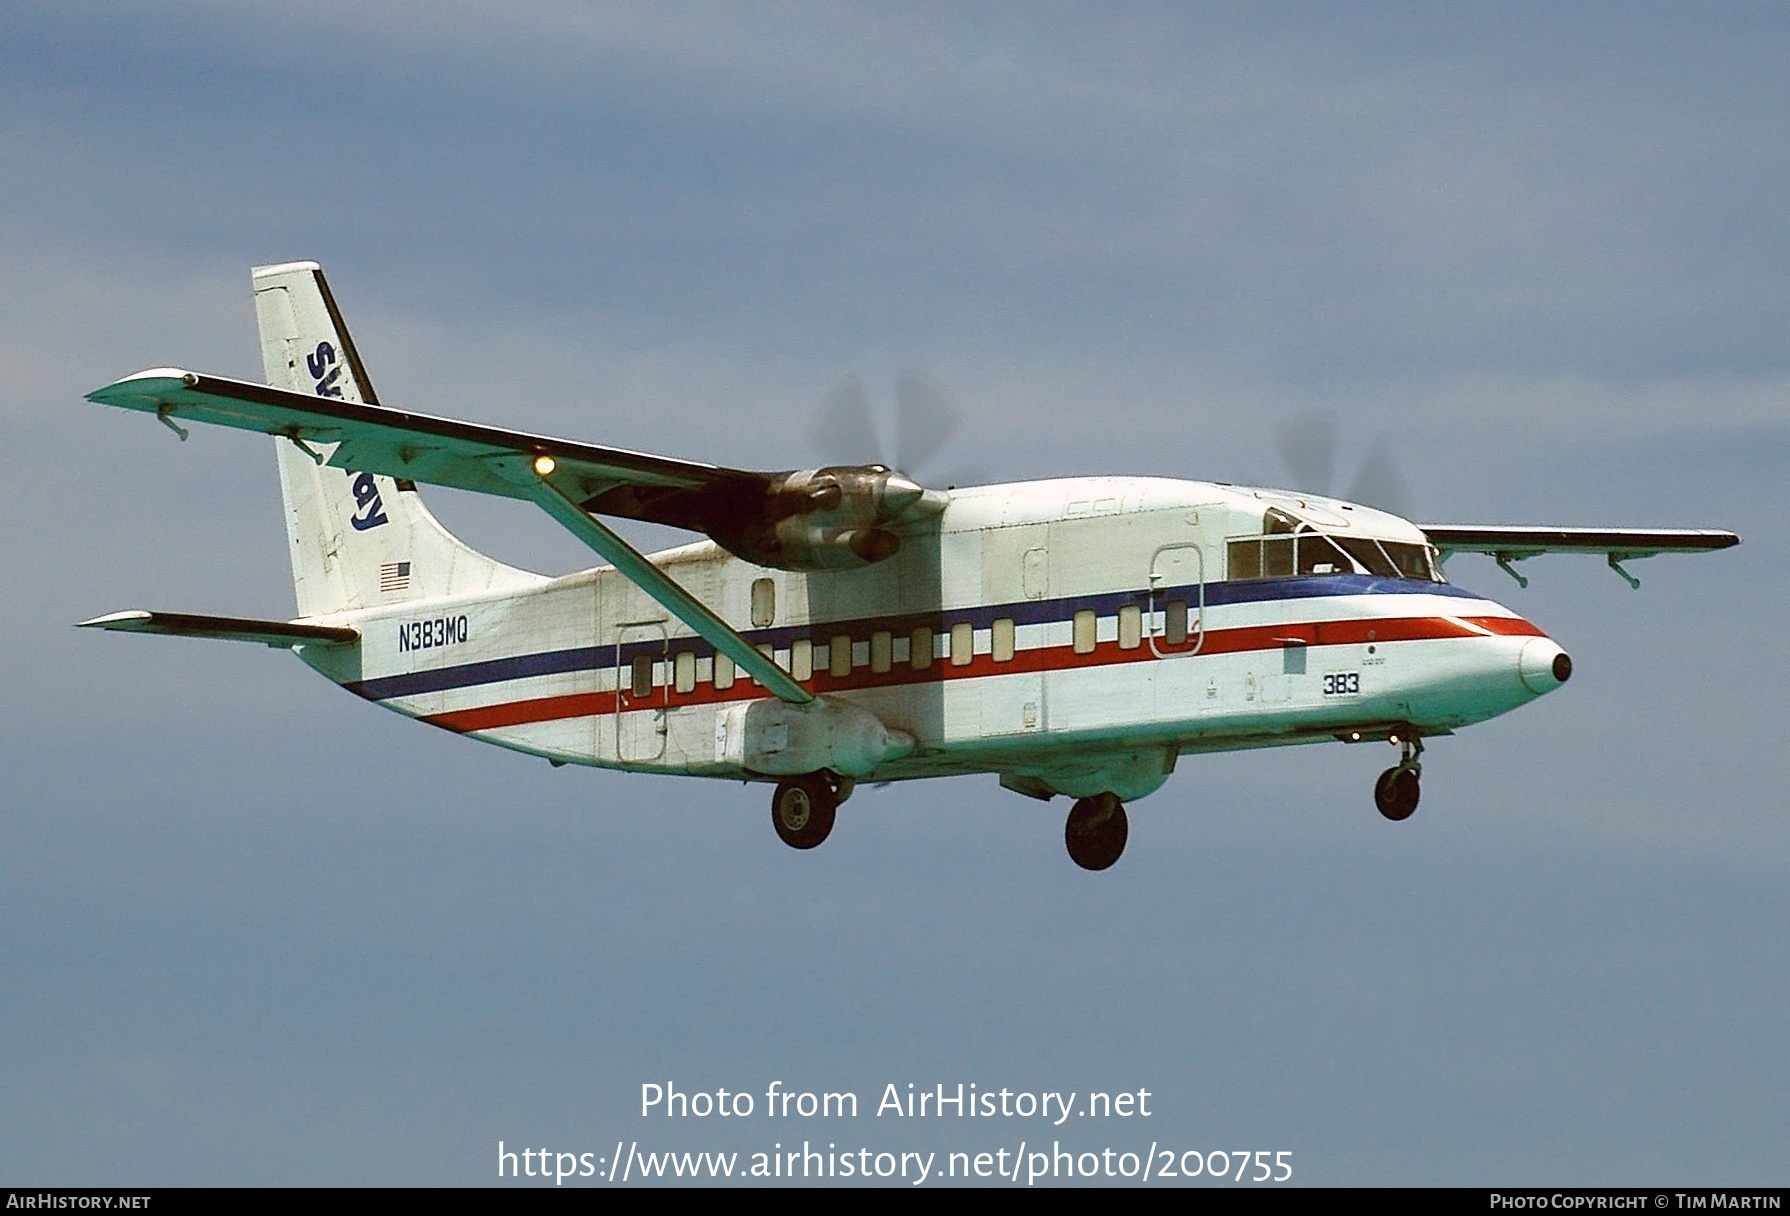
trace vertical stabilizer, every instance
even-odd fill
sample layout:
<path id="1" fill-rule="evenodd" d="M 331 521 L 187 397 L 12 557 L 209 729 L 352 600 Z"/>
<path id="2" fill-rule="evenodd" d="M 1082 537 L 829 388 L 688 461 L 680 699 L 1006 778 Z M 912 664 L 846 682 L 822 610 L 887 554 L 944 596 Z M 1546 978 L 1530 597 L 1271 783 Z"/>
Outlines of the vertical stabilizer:
<path id="1" fill-rule="evenodd" d="M 537 585 L 546 579 L 494 561 L 459 542 L 429 514 L 412 482 L 324 466 L 332 447 L 302 448 L 294 441 L 278 437 L 276 444 L 299 615 L 308 617 L 450 595 Z M 317 263 L 297 262 L 255 268 L 252 275 L 266 380 L 275 387 L 377 405 L 372 386 Z"/>

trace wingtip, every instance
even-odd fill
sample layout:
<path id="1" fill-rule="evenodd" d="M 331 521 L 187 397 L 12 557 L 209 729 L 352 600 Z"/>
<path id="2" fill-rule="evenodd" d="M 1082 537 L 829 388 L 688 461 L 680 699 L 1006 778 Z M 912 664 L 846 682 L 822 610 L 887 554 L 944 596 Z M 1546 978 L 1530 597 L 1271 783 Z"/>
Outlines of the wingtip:
<path id="1" fill-rule="evenodd" d="M 146 610 L 125 610 L 104 615 L 77 623 L 77 628 L 128 629 L 150 623 L 154 618 L 154 614 Z"/>
<path id="2" fill-rule="evenodd" d="M 153 396 L 176 387 L 190 387 L 196 382 L 197 376 L 184 368 L 162 367 L 140 371 L 85 394 L 85 399 L 98 404 L 121 405 L 133 400 Z"/>

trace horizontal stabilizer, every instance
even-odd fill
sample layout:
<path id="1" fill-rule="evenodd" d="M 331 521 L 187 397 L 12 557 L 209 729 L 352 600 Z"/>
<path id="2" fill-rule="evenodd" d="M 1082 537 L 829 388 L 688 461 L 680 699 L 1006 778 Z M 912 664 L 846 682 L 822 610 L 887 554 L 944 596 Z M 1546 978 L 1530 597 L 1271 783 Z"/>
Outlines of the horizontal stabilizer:
<path id="1" fill-rule="evenodd" d="M 79 626 L 117 631 L 160 634 L 261 643 L 274 648 L 288 648 L 305 645 L 339 646 L 353 644 L 361 638 L 359 630 L 345 626 L 330 626 L 189 614 L 128 610 L 81 622 Z"/>

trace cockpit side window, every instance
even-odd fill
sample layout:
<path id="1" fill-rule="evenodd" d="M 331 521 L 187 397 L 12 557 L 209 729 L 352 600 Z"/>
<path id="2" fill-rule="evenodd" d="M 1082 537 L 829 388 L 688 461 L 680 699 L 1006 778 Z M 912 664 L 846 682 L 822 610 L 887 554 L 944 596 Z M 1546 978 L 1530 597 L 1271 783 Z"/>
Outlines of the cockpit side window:
<path id="1" fill-rule="evenodd" d="M 1296 535 L 1270 535 L 1229 542 L 1227 549 L 1229 579 L 1242 579 L 1288 577 L 1297 574 L 1352 572 L 1353 568 L 1346 557 L 1326 538 L 1315 533 L 1307 532 Z"/>
<path id="2" fill-rule="evenodd" d="M 1360 537 L 1337 537 L 1337 541 L 1368 572 L 1376 576 L 1438 582 L 1446 581 L 1432 561 L 1429 546 L 1406 542 L 1399 542 Z"/>
<path id="3" fill-rule="evenodd" d="M 1390 559 L 1374 539 L 1362 537 L 1337 537 L 1337 541 L 1355 560 L 1365 572 L 1380 577 L 1396 578 L 1401 576 Z"/>
<path id="4" fill-rule="evenodd" d="M 1339 574 L 1367 574 L 1379 577 L 1438 582 L 1446 581 L 1433 562 L 1430 547 L 1407 542 L 1382 541 L 1362 536 L 1335 536 L 1308 529 L 1291 535 L 1282 532 L 1229 541 L 1227 548 L 1229 580 Z"/>
<path id="5" fill-rule="evenodd" d="M 1333 538 L 1321 534 L 1308 532 L 1297 537 L 1297 573 L 1301 575 L 1355 573 L 1355 568 L 1348 555 L 1336 546 Z"/>
<path id="6" fill-rule="evenodd" d="M 1431 561 L 1431 552 L 1428 546 L 1416 544 L 1386 541 L 1381 543 L 1402 578 L 1439 582 L 1444 581 L 1439 571 Z"/>

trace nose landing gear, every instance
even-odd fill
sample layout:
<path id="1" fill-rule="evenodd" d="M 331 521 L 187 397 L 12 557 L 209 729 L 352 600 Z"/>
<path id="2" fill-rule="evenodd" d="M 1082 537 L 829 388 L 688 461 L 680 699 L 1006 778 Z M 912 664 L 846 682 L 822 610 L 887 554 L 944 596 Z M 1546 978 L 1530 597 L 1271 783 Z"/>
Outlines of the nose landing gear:
<path id="1" fill-rule="evenodd" d="M 1424 748 L 1420 738 L 1393 739 L 1402 745 L 1402 757 L 1400 763 L 1382 773 L 1376 783 L 1374 796 L 1376 805 L 1381 814 L 1390 820 L 1401 821 L 1410 817 L 1417 807 L 1420 796 L 1421 755 Z"/>
<path id="2" fill-rule="evenodd" d="M 1071 858 L 1078 866 L 1091 871 L 1103 870 L 1113 865 L 1123 852 L 1128 838 L 1128 823 L 1123 804 L 1112 793 L 1104 793 L 1097 796 L 1078 800 L 1070 812 L 1065 827 L 1065 842 Z"/>

